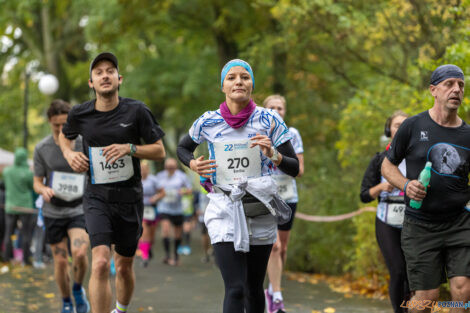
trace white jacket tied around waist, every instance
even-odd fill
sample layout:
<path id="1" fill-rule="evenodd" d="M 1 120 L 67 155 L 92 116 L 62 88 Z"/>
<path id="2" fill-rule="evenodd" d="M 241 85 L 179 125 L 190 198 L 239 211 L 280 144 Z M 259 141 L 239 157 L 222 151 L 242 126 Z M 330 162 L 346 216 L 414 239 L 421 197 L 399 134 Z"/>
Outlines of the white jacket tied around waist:
<path id="1" fill-rule="evenodd" d="M 221 191 L 208 194 L 210 201 L 205 212 L 204 219 L 212 244 L 220 242 L 233 242 L 235 251 L 249 252 L 249 245 L 266 245 L 275 243 L 277 235 L 277 223 L 281 224 L 286 222 L 290 219 L 291 213 L 291 209 L 280 197 L 277 192 L 277 186 L 274 180 L 269 176 L 261 176 L 263 177 L 253 178 L 236 185 L 216 185 L 214 189 Z M 245 216 L 243 205 L 241 200 L 247 192 L 251 194 L 266 206 L 271 214 L 266 214 L 251 218 Z"/>

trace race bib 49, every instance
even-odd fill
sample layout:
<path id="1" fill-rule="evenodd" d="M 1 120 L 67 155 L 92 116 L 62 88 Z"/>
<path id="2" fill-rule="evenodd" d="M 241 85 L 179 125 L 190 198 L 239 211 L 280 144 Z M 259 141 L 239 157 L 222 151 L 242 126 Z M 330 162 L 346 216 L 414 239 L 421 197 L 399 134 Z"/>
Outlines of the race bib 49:
<path id="1" fill-rule="evenodd" d="M 132 157 L 127 155 L 117 160 L 112 164 L 106 162 L 106 158 L 103 154 L 104 147 L 90 147 L 89 150 L 90 162 L 91 174 L 91 178 L 92 184 L 104 184 L 117 182 L 124 181 L 130 179 L 134 175 L 134 171 L 132 161 Z"/>

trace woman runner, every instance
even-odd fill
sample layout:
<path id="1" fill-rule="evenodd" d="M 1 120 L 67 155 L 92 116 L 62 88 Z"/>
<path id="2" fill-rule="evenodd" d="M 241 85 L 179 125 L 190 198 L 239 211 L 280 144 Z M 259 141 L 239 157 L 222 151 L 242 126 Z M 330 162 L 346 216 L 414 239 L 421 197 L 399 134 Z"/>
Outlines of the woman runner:
<path id="1" fill-rule="evenodd" d="M 403 222 L 405 208 L 404 197 L 404 193 L 387 182 L 381 173 L 381 166 L 390 145 L 381 153 L 377 153 L 371 161 L 364 175 L 361 186 L 361 201 L 365 203 L 370 202 L 379 197 L 379 202 L 377 210 L 376 225 L 376 238 L 390 274 L 389 293 L 391 302 L 395 313 L 401 313 L 406 311 L 400 307 L 402 302 L 408 298 L 410 293 L 407 280 L 405 259 L 401 246 L 401 230 Z M 401 124 L 409 116 L 401 111 L 396 111 L 391 117 L 387 119 L 385 126 L 385 135 L 392 140 Z M 399 168 L 403 175 L 406 175 L 406 165 L 404 159 L 399 166 Z"/>
<path id="2" fill-rule="evenodd" d="M 201 176 L 207 178 L 206 187 L 211 190 L 209 203 L 204 218 L 214 250 L 217 263 L 220 269 L 225 286 L 223 313 L 258 313 L 264 311 L 263 281 L 272 246 L 276 239 L 277 229 L 276 217 L 272 213 L 274 209 L 276 216 L 290 210 L 277 194 L 277 186 L 270 176 L 275 165 L 285 173 L 293 177 L 298 176 L 299 164 L 293 148 L 290 142 L 291 138 L 287 127 L 279 115 L 273 111 L 258 107 L 251 98 L 254 82 L 253 72 L 249 64 L 236 58 L 225 65 L 221 73 L 221 86 L 226 98 L 218 110 L 206 112 L 195 121 L 188 134 L 180 142 L 178 148 L 178 156 L 183 163 Z M 204 160 L 204 156 L 194 159 L 193 153 L 197 146 L 204 141 L 208 142 L 210 160 Z"/>
<path id="3" fill-rule="evenodd" d="M 295 179 L 285 174 L 277 168 L 275 168 L 273 177 L 277 181 L 280 195 L 288 204 L 292 210 L 292 215 L 290 221 L 282 225 L 278 225 L 278 235 L 277 240 L 272 249 L 267 269 L 269 281 L 268 289 L 265 290 L 265 295 L 268 308 L 267 309 L 268 313 L 280 313 L 284 312 L 284 306 L 281 288 L 281 281 L 283 268 L 287 257 L 287 248 L 298 202 L 298 196 L 296 183 Z M 289 131 L 292 137 L 291 141 L 299 162 L 299 173 L 297 177 L 302 176 L 304 171 L 303 145 L 301 137 L 297 129 L 290 127 Z M 263 105 L 265 108 L 274 110 L 284 119 L 286 111 L 286 101 L 284 97 L 280 95 L 271 95 L 264 100 Z"/>

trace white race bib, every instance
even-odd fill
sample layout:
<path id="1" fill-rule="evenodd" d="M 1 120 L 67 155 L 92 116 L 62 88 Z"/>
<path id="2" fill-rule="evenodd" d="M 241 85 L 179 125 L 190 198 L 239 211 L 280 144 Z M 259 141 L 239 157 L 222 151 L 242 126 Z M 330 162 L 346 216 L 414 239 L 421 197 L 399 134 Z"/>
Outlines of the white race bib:
<path id="1" fill-rule="evenodd" d="M 143 219 L 150 221 L 154 221 L 156 217 L 156 215 L 155 208 L 151 206 L 144 206 Z"/>
<path id="2" fill-rule="evenodd" d="M 54 191 L 54 195 L 58 198 L 67 201 L 72 201 L 78 199 L 82 197 L 84 192 L 85 175 L 81 174 L 71 173 L 67 172 L 53 171 L 51 177 L 51 187 Z"/>
<path id="3" fill-rule="evenodd" d="M 388 203 L 387 209 L 387 213 L 386 222 L 387 224 L 395 226 L 400 226 L 403 224 L 405 211 L 406 207 L 405 204 L 399 203 Z"/>
<path id="4" fill-rule="evenodd" d="M 91 173 L 91 178 L 92 184 L 104 184 L 125 181 L 132 177 L 134 174 L 134 170 L 132 162 L 132 157 L 127 155 L 117 160 L 112 164 L 107 163 L 104 155 L 103 157 L 103 151 L 104 147 L 90 147 L 89 150 Z"/>
<path id="5" fill-rule="evenodd" d="M 280 196 L 283 200 L 288 200 L 293 198 L 296 196 L 293 184 L 293 178 L 287 175 L 283 174 L 281 175 L 273 175 L 271 176 L 276 182 L 278 186 L 278 192 Z"/>
<path id="6" fill-rule="evenodd" d="M 162 201 L 166 203 L 171 204 L 178 202 L 179 196 L 178 190 L 176 189 L 168 189 L 170 190 L 165 190 L 165 195 Z"/>
<path id="7" fill-rule="evenodd" d="M 261 176 L 261 159 L 259 146 L 256 146 L 250 149 L 251 140 L 241 140 L 237 141 L 217 142 L 213 143 L 216 163 L 218 165 L 216 169 L 216 184 L 234 184 L 238 183 L 244 179 L 255 178 Z"/>

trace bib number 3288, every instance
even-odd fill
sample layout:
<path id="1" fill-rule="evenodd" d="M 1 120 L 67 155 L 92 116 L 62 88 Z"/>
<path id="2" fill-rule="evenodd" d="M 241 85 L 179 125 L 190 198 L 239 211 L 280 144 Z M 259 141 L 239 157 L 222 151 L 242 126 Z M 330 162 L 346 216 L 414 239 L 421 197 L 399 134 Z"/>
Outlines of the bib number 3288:
<path id="1" fill-rule="evenodd" d="M 128 180 L 130 178 L 134 175 L 134 171 L 132 161 L 132 157 L 127 155 L 117 160 L 112 164 L 106 162 L 106 159 L 102 152 L 104 147 L 90 147 L 89 150 L 91 173 L 91 180 L 93 184 L 102 184 L 111 183 Z"/>
<path id="2" fill-rule="evenodd" d="M 246 178 L 247 179 L 261 176 L 261 159 L 259 146 L 256 146 L 250 149 L 250 141 L 246 140 L 238 140 L 240 141 L 222 142 L 217 142 L 213 143 L 216 162 L 218 166 L 216 169 L 216 184 L 235 184 Z"/>

